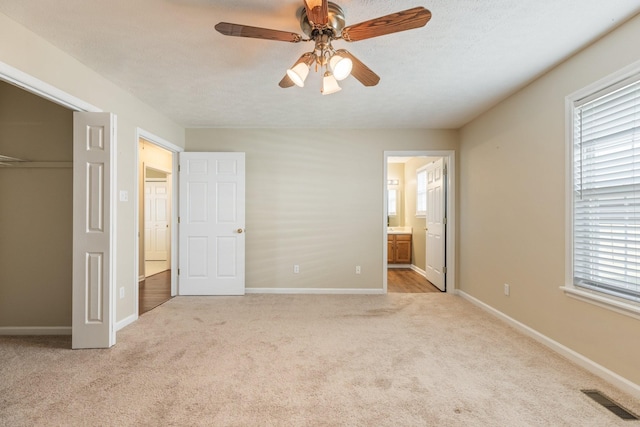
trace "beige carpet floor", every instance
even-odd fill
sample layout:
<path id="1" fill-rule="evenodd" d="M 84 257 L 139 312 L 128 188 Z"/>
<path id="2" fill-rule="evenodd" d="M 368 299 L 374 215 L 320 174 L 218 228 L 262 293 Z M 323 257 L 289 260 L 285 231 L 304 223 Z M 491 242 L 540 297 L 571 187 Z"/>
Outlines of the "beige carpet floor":
<path id="1" fill-rule="evenodd" d="M 70 350 L 70 337 L 0 337 L 0 425 L 8 426 L 448 426 L 635 426 L 639 421 L 623 421 L 582 394 L 579 389 L 598 389 L 636 413 L 640 412 L 640 403 L 460 298 L 451 295 L 430 293 L 374 296 L 304 295 L 250 295 L 243 297 L 178 297 L 142 316 L 138 321 L 118 333 L 118 344 L 110 350 Z"/>

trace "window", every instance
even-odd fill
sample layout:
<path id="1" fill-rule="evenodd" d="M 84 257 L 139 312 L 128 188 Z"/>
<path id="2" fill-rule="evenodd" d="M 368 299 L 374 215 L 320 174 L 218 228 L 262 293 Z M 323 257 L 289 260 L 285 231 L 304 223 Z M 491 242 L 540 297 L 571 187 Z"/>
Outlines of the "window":
<path id="1" fill-rule="evenodd" d="M 416 216 L 421 217 L 426 216 L 427 204 L 427 175 L 426 168 L 421 168 L 417 170 L 416 181 Z"/>
<path id="2" fill-rule="evenodd" d="M 640 76 L 636 75 L 574 102 L 572 109 L 572 244 L 572 275 L 574 289 L 593 291 L 602 296 L 628 302 L 640 302 Z"/>
<path id="3" fill-rule="evenodd" d="M 387 211 L 388 216 L 396 216 L 397 214 L 397 190 L 395 189 L 389 189 L 388 192 L 388 213 Z"/>

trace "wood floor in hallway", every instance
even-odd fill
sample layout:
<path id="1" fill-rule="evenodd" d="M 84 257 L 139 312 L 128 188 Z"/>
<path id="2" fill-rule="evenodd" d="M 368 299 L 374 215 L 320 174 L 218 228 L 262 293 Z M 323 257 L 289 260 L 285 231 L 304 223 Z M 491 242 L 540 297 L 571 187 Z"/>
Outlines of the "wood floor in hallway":
<path id="1" fill-rule="evenodd" d="M 154 308 L 171 299 L 171 270 L 167 270 L 148 277 L 139 283 L 139 315 L 140 315 Z"/>
<path id="2" fill-rule="evenodd" d="M 418 293 L 439 292 L 441 291 L 437 288 L 423 276 L 409 268 L 388 268 L 387 285 L 387 291 L 390 293 Z"/>
<path id="3" fill-rule="evenodd" d="M 167 270 L 148 277 L 139 283 L 139 315 L 147 312 L 171 299 L 171 270 Z M 387 288 L 389 293 L 418 293 L 441 292 L 424 277 L 411 269 L 401 269 L 389 268 Z"/>

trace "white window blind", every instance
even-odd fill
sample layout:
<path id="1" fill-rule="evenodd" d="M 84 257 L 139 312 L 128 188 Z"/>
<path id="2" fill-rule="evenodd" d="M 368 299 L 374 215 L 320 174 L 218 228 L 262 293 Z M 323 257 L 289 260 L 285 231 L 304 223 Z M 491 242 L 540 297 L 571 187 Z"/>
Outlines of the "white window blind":
<path id="1" fill-rule="evenodd" d="M 573 247 L 573 273 L 575 286 L 586 288 L 633 301 L 640 301 L 640 77 L 635 77 L 577 103 L 574 109 Z"/>

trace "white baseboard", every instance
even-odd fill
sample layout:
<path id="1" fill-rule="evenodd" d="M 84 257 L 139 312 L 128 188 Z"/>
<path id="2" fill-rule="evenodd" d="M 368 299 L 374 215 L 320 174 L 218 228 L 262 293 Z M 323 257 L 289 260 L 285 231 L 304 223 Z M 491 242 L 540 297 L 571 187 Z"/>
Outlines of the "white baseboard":
<path id="1" fill-rule="evenodd" d="M 72 326 L 65 327 L 61 326 L 62 327 L 0 327 L 0 335 L 20 335 L 24 336 L 29 335 L 72 335 Z"/>
<path id="2" fill-rule="evenodd" d="M 329 288 L 245 288 L 245 294 L 341 294 L 364 295 L 386 294 L 383 289 L 357 289 L 353 288 L 349 289 Z"/>
<path id="3" fill-rule="evenodd" d="M 116 323 L 115 328 L 116 332 L 131 324 L 137 320 L 139 316 L 136 314 L 132 314 L 126 318 Z"/>
<path id="4" fill-rule="evenodd" d="M 411 269 L 422 276 L 426 278 L 426 271 L 421 269 L 418 267 L 414 265 L 411 265 Z"/>
<path id="5" fill-rule="evenodd" d="M 552 350 L 599 377 L 628 393 L 640 399 L 640 386 L 573 350 L 505 314 L 461 290 L 457 290 L 457 294 L 468 301 L 504 321 L 513 327 L 546 346 Z"/>
<path id="6" fill-rule="evenodd" d="M 387 268 L 389 269 L 404 268 L 402 269 L 412 268 L 412 265 L 410 264 L 387 264 Z"/>

